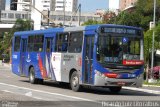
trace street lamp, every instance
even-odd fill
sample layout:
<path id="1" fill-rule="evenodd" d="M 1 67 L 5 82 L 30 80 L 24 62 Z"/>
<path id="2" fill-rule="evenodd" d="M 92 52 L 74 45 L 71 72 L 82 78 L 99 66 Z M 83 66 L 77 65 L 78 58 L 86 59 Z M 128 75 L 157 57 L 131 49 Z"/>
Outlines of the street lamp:
<path id="1" fill-rule="evenodd" d="M 154 60 L 154 47 L 155 37 L 155 33 L 154 29 L 153 30 L 152 41 L 152 50 L 151 63 L 151 80 L 150 78 L 149 82 L 154 82 L 153 76 L 153 72 Z M 156 12 L 156 0 L 154 0 L 154 10 L 153 23 L 153 28 L 154 28 L 155 28 L 155 24 Z"/>

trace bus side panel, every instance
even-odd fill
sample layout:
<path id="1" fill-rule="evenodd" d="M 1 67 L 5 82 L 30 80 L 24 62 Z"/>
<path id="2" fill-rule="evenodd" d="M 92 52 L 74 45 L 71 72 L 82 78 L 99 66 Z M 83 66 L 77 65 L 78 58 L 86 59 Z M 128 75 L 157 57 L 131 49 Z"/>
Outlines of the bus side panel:
<path id="1" fill-rule="evenodd" d="M 69 82 L 69 75 L 70 71 L 74 69 L 75 70 L 76 70 L 80 77 L 79 77 L 80 79 L 82 75 L 82 53 L 64 53 L 60 56 L 62 57 L 61 62 L 61 80 L 64 82 Z M 82 83 L 81 80 L 81 78 L 80 80 L 80 85 Z"/>
<path id="2" fill-rule="evenodd" d="M 29 71 L 29 67 L 33 66 L 35 71 L 35 77 L 41 79 L 42 79 L 43 76 L 41 75 L 43 74 L 44 76 L 45 73 L 45 70 L 43 66 L 43 59 L 42 61 L 43 57 L 43 53 L 33 52 L 32 52 L 28 53 L 27 57 L 28 56 L 26 60 L 28 64 L 27 65 L 28 67 L 26 69 L 28 68 L 28 72 Z M 41 72 L 44 72 L 44 75 L 43 73 Z M 28 74 L 29 76 L 29 73 Z"/>
<path id="3" fill-rule="evenodd" d="M 61 53 L 52 53 L 51 61 L 52 71 L 53 77 L 52 75 L 52 80 L 61 81 L 59 82 L 63 81 L 61 79 L 61 73 L 62 75 L 61 69 L 62 65 L 61 64 L 62 60 L 61 62 Z"/>
<path id="4" fill-rule="evenodd" d="M 12 72 L 15 74 L 20 76 L 20 52 L 13 52 L 12 55 Z"/>

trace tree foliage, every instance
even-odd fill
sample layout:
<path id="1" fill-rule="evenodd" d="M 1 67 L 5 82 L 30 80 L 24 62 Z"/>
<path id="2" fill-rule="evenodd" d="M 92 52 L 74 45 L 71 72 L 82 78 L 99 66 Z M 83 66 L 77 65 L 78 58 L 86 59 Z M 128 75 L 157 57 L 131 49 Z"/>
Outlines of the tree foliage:
<path id="1" fill-rule="evenodd" d="M 112 19 L 111 19 L 109 23 L 119 24 L 132 26 L 141 27 L 146 31 L 149 29 L 149 25 L 150 21 L 153 21 L 153 15 L 154 5 L 154 1 L 152 0 L 138 0 L 136 4 L 135 3 L 135 8 L 131 11 L 125 11 L 121 12 L 118 16 Z M 157 22 L 160 21 L 160 0 L 157 0 L 156 11 L 156 20 Z"/>
<path id="2" fill-rule="evenodd" d="M 87 21 L 82 24 L 83 26 L 86 25 L 91 25 L 98 24 L 102 24 L 102 22 L 100 21 L 98 21 L 90 19 L 90 20 Z"/>
<path id="3" fill-rule="evenodd" d="M 155 50 L 160 49 L 160 23 L 152 30 L 147 30 L 144 34 L 144 46 L 145 60 L 148 61 L 149 59 L 149 53 L 151 53 L 152 49 L 152 44 L 153 30 L 155 33 L 155 41 L 154 46 Z"/>
<path id="4" fill-rule="evenodd" d="M 9 32 L 5 32 L 4 35 L 3 39 L 0 43 L 0 55 L 5 54 L 7 54 L 9 57 L 10 49 L 11 51 L 12 38 L 15 32 L 18 31 L 22 31 L 31 30 L 32 28 L 32 22 L 29 20 L 27 20 L 17 19 L 13 27 Z"/>

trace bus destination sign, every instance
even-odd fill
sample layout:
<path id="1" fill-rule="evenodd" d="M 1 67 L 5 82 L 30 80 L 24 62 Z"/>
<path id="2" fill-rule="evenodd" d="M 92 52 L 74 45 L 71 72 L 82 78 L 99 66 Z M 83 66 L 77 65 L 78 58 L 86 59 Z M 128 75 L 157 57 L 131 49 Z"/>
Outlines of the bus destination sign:
<path id="1" fill-rule="evenodd" d="M 140 35 L 140 30 L 133 29 L 121 28 L 107 27 L 102 27 L 101 29 L 101 33 L 112 33 L 125 34 L 138 35 Z"/>

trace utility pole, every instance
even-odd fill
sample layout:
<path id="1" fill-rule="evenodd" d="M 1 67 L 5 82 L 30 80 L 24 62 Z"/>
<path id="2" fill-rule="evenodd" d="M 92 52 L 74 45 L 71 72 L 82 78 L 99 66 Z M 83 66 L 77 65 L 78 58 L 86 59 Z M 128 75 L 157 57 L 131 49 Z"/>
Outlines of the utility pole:
<path id="1" fill-rule="evenodd" d="M 152 50 L 151 63 L 151 80 L 150 78 L 149 82 L 155 82 L 153 78 L 153 73 L 154 59 L 154 48 L 155 36 L 155 32 L 153 28 L 152 42 Z M 156 25 L 155 25 L 156 11 L 156 0 L 154 0 L 154 10 L 153 23 L 153 27 L 154 29 Z"/>
<path id="2" fill-rule="evenodd" d="M 80 27 L 81 17 L 81 4 L 79 4 L 79 5 L 75 12 L 73 13 L 75 14 L 71 14 L 71 18 L 70 27 L 72 25 L 73 15 L 76 15 L 77 12 L 79 12 L 78 17 L 78 23 Z"/>
<path id="3" fill-rule="evenodd" d="M 49 21 L 50 14 L 50 10 L 48 8 L 48 21 L 47 19 L 48 26 L 49 28 L 50 20 Z"/>
<path id="4" fill-rule="evenodd" d="M 63 26 L 65 26 L 65 10 L 66 0 L 63 0 L 63 11 L 64 15 L 63 19 L 64 17 L 63 22 Z"/>
<path id="5" fill-rule="evenodd" d="M 78 8 L 79 10 L 79 25 L 80 27 L 81 17 L 81 5 L 80 3 Z"/>

